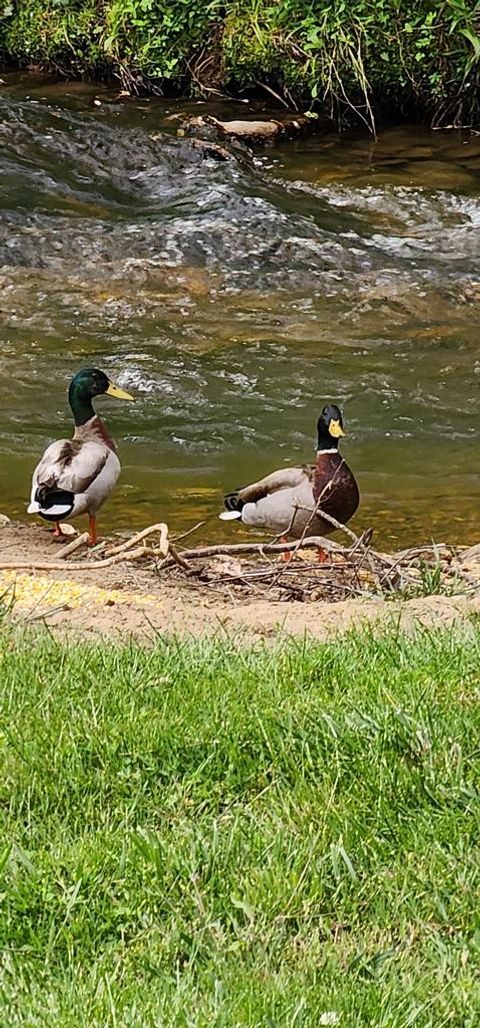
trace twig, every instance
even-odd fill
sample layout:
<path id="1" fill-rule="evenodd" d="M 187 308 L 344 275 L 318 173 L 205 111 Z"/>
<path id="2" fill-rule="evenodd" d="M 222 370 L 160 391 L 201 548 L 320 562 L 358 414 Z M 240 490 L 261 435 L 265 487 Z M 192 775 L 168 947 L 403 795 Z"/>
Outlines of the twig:
<path id="1" fill-rule="evenodd" d="M 272 543 L 278 542 L 280 540 L 288 537 L 292 532 L 297 515 L 299 509 L 303 509 L 300 506 L 295 504 L 292 509 L 292 515 L 288 526 L 285 530 L 278 534 L 273 537 L 270 541 Z"/>
<path id="2" fill-rule="evenodd" d="M 352 541 L 357 548 L 361 543 L 361 539 L 347 526 L 322 509 L 319 510 L 320 517 L 325 520 L 338 530 L 343 531 Z M 372 535 L 374 530 L 370 530 Z"/>
<path id="3" fill-rule="evenodd" d="M 59 558 L 63 559 L 69 555 L 74 552 L 82 546 L 88 543 L 89 537 L 89 532 L 84 532 L 79 535 L 76 539 L 62 549 L 61 553 L 59 554 Z"/>
<path id="4" fill-rule="evenodd" d="M 466 552 L 466 549 L 459 546 L 455 546 L 441 543 L 433 543 L 415 546 L 397 552 L 392 555 L 392 559 L 397 560 L 406 560 L 415 558 L 429 552 L 436 551 L 446 551 L 446 555 L 453 555 L 457 550 L 462 552 L 462 559 Z"/>
<path id="5" fill-rule="evenodd" d="M 98 561 L 88 560 L 81 562 L 49 562 L 33 558 L 29 561 L 0 562 L 0 570 L 33 571 L 94 571 L 112 566 L 126 560 L 131 561 L 147 556 L 158 559 L 160 550 L 142 546 L 134 550 L 115 554 L 107 558 Z"/>
<path id="6" fill-rule="evenodd" d="M 299 510 L 310 512 L 311 516 L 306 526 L 307 530 L 311 522 L 316 516 L 327 521 L 335 528 L 344 532 L 357 546 L 361 544 L 361 538 L 355 535 L 353 531 L 344 524 L 336 519 L 321 508 L 320 504 L 327 487 L 326 486 L 313 508 L 298 504 L 295 505 L 295 513 Z M 331 483 L 327 483 L 329 488 Z M 369 530 L 373 535 L 373 530 Z"/>
<path id="7" fill-rule="evenodd" d="M 294 551 L 298 544 L 298 540 L 290 543 L 246 543 L 205 546 L 182 551 L 182 557 L 186 560 L 209 557 L 219 555 L 261 554 L 277 554 Z M 326 539 L 321 536 L 314 536 L 303 539 L 302 548 L 323 548 L 330 552 L 345 553 L 344 549 L 339 544 Z"/>
<path id="8" fill-rule="evenodd" d="M 283 98 L 277 93 L 269 86 L 267 84 L 257 80 L 256 85 L 259 86 L 267 91 L 285 107 L 289 110 L 289 105 L 284 98 Z M 298 107 L 295 108 L 298 110 Z"/>
<path id="9" fill-rule="evenodd" d="M 286 566 L 283 572 L 286 575 L 302 575 L 316 571 L 321 573 L 323 578 L 328 571 L 335 571 L 340 568 L 342 572 L 355 569 L 355 564 L 342 561 L 341 565 L 334 563 L 324 563 L 326 564 L 313 563 L 297 564 L 293 567 Z M 247 571 L 237 575 L 229 575 L 219 581 L 226 581 L 249 580 L 257 578 L 267 578 L 275 574 L 277 568 L 264 568 L 257 571 Z"/>
<path id="10" fill-rule="evenodd" d="M 173 541 L 175 544 L 194 533 L 195 532 L 206 524 L 205 520 L 198 523 L 194 526 L 185 532 L 180 535 L 173 538 Z M 217 515 L 214 516 L 217 517 Z"/>
<path id="11" fill-rule="evenodd" d="M 159 532 L 160 536 L 160 540 L 158 549 L 160 555 L 166 557 L 169 551 L 168 532 L 168 526 L 164 523 L 157 523 L 150 526 L 133 536 L 125 542 L 116 546 L 109 550 L 109 557 L 120 554 L 132 548 L 141 541 L 155 532 Z"/>
<path id="12" fill-rule="evenodd" d="M 185 558 L 181 555 L 179 553 L 176 548 L 172 542 L 169 542 L 168 553 L 173 559 L 175 563 L 176 563 L 185 570 L 190 570 L 189 564 Z"/>

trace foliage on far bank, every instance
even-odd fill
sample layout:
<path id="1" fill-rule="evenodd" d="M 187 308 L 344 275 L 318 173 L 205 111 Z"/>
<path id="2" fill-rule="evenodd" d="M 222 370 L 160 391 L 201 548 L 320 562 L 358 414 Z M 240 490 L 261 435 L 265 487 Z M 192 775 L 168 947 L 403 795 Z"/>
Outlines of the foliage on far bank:
<path id="1" fill-rule="evenodd" d="M 472 123 L 478 116 L 480 40 L 480 0 L 349 0 L 333 0 L 329 3 L 307 0 L 227 0 L 226 4 L 216 0 L 4 0 L 0 10 L 0 47 L 6 58 L 21 64 L 35 63 L 67 75 L 112 77 L 133 90 L 172 90 L 208 95 L 220 91 L 273 89 L 289 104 L 327 104 L 338 114 L 354 105 L 362 117 L 370 118 L 369 106 L 382 110 L 389 106 L 398 115 L 403 107 L 429 114 L 439 123 Z"/>

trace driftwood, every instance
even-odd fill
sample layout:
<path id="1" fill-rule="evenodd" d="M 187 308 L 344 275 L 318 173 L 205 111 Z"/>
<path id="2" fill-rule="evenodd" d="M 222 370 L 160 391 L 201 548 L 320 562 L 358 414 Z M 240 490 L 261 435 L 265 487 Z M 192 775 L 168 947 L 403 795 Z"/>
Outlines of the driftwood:
<path id="1" fill-rule="evenodd" d="M 164 522 L 149 527 L 131 538 L 124 543 L 115 547 L 110 551 L 110 555 L 102 559 L 95 559 L 94 553 L 88 560 L 72 562 L 61 562 L 61 557 L 57 562 L 33 558 L 27 561 L 0 561 L 0 570 L 12 570 L 29 571 L 33 570 L 78 571 L 90 571 L 109 567 L 126 559 L 133 560 L 149 555 L 156 557 L 166 557 L 170 549 L 168 541 L 168 527 Z M 161 535 L 158 549 L 147 548 L 143 546 L 139 547 L 138 543 L 157 531 Z M 84 533 L 72 543 L 65 547 L 64 554 L 70 553 L 80 545 L 88 540 L 88 533 Z"/>
<path id="2" fill-rule="evenodd" d="M 243 543 L 210 545 L 182 551 L 182 555 L 186 560 L 203 559 L 219 555 L 228 555 L 232 556 L 245 555 L 276 555 L 284 553 L 294 553 L 298 548 L 298 541 L 283 543 Z M 302 542 L 302 549 L 324 549 L 328 552 L 343 554 L 345 549 L 338 544 L 321 536 L 306 537 Z"/>
<path id="3" fill-rule="evenodd" d="M 288 113 L 279 118 L 222 120 L 210 115 L 191 116 L 187 115 L 171 115 L 172 120 L 180 120 L 182 127 L 177 130 L 179 135 L 196 135 L 200 132 L 214 133 L 218 139 L 234 139 L 248 143 L 253 142 L 272 142 L 282 138 L 291 138 L 306 133 L 318 132 L 320 128 L 319 120 L 310 116 L 299 114 Z"/>
<path id="4" fill-rule="evenodd" d="M 465 549 L 459 554 L 457 559 L 462 563 L 466 563 L 472 561 L 480 562 L 480 544 L 476 544 Z"/>
<path id="5" fill-rule="evenodd" d="M 88 532 L 84 532 L 79 535 L 69 544 L 63 547 L 61 552 L 58 557 L 63 560 L 72 553 L 84 546 L 88 545 L 89 539 L 90 537 Z"/>

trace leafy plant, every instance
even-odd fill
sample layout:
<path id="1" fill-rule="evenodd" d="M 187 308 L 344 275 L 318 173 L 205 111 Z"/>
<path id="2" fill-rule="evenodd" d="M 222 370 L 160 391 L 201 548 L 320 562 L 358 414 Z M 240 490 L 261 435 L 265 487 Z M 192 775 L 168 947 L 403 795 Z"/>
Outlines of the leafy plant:
<path id="1" fill-rule="evenodd" d="M 474 122 L 478 120 L 480 47 L 480 0 L 348 0 L 277 0 L 206 0 L 20 0 L 14 5 L 7 1 L 0 19 L 0 40 L 4 50 L 16 60 L 35 59 L 77 74 L 108 72 L 135 82 L 135 88 L 155 88 L 155 83 L 183 90 L 198 84 L 195 72 L 197 55 L 214 56 L 223 88 L 258 89 L 262 84 L 283 94 L 287 103 L 328 104 L 339 116 L 353 110 L 372 127 L 375 111 L 389 104 L 395 109 L 407 103 L 429 113 L 436 124 Z"/>

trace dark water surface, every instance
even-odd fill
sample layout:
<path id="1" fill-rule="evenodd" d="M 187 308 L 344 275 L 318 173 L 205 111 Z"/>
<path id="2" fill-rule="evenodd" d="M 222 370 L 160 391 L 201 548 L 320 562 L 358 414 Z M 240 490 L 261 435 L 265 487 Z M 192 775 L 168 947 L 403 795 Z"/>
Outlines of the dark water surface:
<path id="1" fill-rule="evenodd" d="M 71 432 L 65 391 L 74 370 L 96 363 L 139 397 L 135 406 L 105 400 L 97 404 L 117 439 L 123 464 L 122 482 L 101 516 L 101 528 L 138 528 L 165 518 L 178 530 L 220 510 L 222 492 L 285 464 L 308 461 L 313 454 L 315 421 L 324 400 L 337 400 L 344 410 L 348 435 L 343 450 L 358 477 L 363 501 L 354 526 L 375 526 L 377 544 L 395 546 L 435 537 L 440 541 L 476 541 L 480 493 L 480 138 L 406 127 L 385 130 L 377 143 L 366 137 L 323 136 L 263 151 L 254 158 L 234 147 L 230 161 L 217 162 L 176 133 L 178 123 L 169 116 L 187 108 L 169 101 L 119 101 L 88 86 L 55 84 L 15 76 L 0 90 L 0 511 L 24 518 L 31 471 L 48 441 Z M 239 529 L 211 520 L 202 537 L 239 536 Z M 238 106 L 224 107 L 223 115 L 238 116 Z"/>

